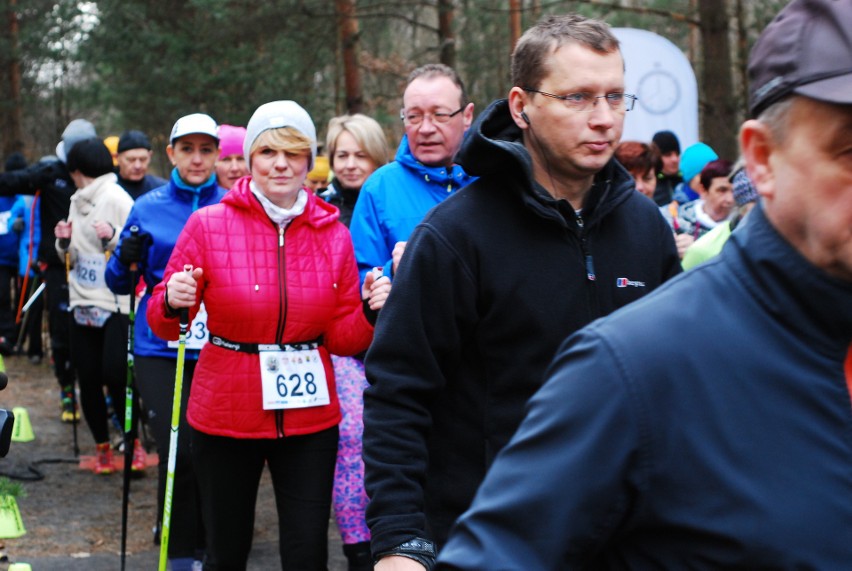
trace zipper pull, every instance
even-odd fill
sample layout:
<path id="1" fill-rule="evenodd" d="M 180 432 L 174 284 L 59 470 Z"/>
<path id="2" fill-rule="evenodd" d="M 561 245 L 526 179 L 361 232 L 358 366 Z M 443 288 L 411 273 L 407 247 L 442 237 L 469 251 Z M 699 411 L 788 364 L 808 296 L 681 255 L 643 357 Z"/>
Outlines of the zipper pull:
<path id="1" fill-rule="evenodd" d="M 593 257 L 589 254 L 585 254 L 585 265 L 587 273 L 587 281 L 595 281 L 596 277 L 593 262 Z"/>
<path id="2" fill-rule="evenodd" d="M 284 226 L 279 226 L 279 247 L 283 247 L 284 245 Z"/>

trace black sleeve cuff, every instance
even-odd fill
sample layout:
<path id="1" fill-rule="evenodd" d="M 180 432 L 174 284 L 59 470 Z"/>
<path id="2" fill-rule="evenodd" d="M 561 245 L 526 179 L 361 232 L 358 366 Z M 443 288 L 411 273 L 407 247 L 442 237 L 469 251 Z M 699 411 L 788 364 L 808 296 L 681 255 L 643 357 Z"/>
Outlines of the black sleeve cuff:
<path id="1" fill-rule="evenodd" d="M 365 316 L 368 321 L 371 325 L 375 326 L 379 312 L 370 308 L 369 305 L 369 299 L 363 299 L 362 302 L 362 308 Z"/>
<path id="2" fill-rule="evenodd" d="M 432 571 L 435 567 L 436 553 L 436 549 L 434 543 L 429 540 L 421 538 L 414 538 L 403 543 L 391 549 L 379 553 L 375 555 L 375 561 L 387 556 L 403 556 L 415 560 L 424 566 L 428 571 Z"/>
<path id="3" fill-rule="evenodd" d="M 165 315 L 169 317 L 177 317 L 179 314 L 179 310 L 175 309 L 169 304 L 168 297 L 168 290 L 166 287 L 164 290 L 164 297 Z"/>

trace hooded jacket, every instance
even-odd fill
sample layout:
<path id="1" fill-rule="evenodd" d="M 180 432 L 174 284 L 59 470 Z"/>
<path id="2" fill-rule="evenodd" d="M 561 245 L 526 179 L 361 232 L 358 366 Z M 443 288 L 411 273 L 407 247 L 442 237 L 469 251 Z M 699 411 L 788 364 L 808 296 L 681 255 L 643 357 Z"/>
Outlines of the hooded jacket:
<path id="1" fill-rule="evenodd" d="M 650 296 L 581 331 L 560 348 L 541 391 L 530 401 L 526 419 L 487 477 L 472 508 L 461 520 L 442 554 L 443 569 L 847 569 L 852 559 L 852 437 L 852 409 L 847 381 L 852 377 L 852 283 L 839 280 L 811 264 L 785 240 L 757 206 L 725 245 L 720 256 L 670 282 Z"/>
<path id="2" fill-rule="evenodd" d="M 374 330 L 363 313 L 357 269 L 347 229 L 337 221 L 338 210 L 310 193 L 304 212 L 282 230 L 271 221 L 249 187 L 250 177 L 241 178 L 218 204 L 201 209 L 191 215 L 175 246 L 161 282 L 155 287 L 147 308 L 148 321 L 154 333 L 166 339 L 178 339 L 178 316 L 167 313 L 164 301 L 165 285 L 172 274 L 189 264 L 204 271 L 198 285 L 198 300 L 205 302 L 210 333 L 236 343 L 298 343 L 322 338 L 320 353 L 328 383 L 329 405 L 276 411 L 263 409 L 259 355 L 235 351 L 208 342 L 201 351 L 194 374 L 186 417 L 194 428 L 207 434 L 239 438 L 272 438 L 317 432 L 338 424 L 340 415 L 330 354 L 351 355 L 367 348 Z M 198 304 L 190 312 L 190 320 L 198 310 Z"/>
<path id="3" fill-rule="evenodd" d="M 532 179 L 531 160 L 521 141 L 521 130 L 512 122 L 505 99 L 491 104 L 476 121 L 457 158 L 467 172 L 480 178 L 433 209 L 413 233 L 394 282 L 394 288 L 379 317 L 375 339 L 367 355 L 366 370 L 371 385 L 365 392 L 364 454 L 373 550 L 376 554 L 419 535 L 442 544 L 453 521 L 467 508 L 489 465 L 520 423 L 526 401 L 539 388 L 547 364 L 563 339 L 589 322 L 642 297 L 681 270 L 672 234 L 653 202 L 635 191 L 632 177 L 613 160 L 596 177 L 580 219 L 566 201 L 557 201 Z"/>
<path id="4" fill-rule="evenodd" d="M 214 176 L 207 183 L 197 188 L 197 194 L 184 187 L 178 186 L 172 178 L 167 184 L 144 194 L 136 201 L 123 228 L 115 255 L 111 257 L 106 269 L 106 283 L 111 290 L 120 294 L 130 294 L 130 269 L 120 260 L 121 242 L 129 236 L 132 227 L 136 226 L 146 247 L 138 266 L 138 276 L 143 278 L 147 288 L 136 311 L 134 343 L 135 356 L 176 358 L 176 349 L 168 347 L 168 342 L 154 335 L 147 322 L 146 313 L 151 291 L 161 280 L 174 245 L 189 216 L 198 208 L 218 203 L 227 191 L 218 186 Z M 196 360 L 199 351 L 187 349 L 186 358 Z"/>
<path id="5" fill-rule="evenodd" d="M 96 178 L 87 186 L 76 191 L 72 197 L 68 220 L 73 225 L 69 247 L 71 270 L 69 277 L 69 292 L 70 308 L 91 306 L 114 312 L 119 312 L 126 315 L 129 311 L 129 295 L 116 295 L 107 288 L 105 282 L 106 257 L 115 247 L 117 240 L 133 204 L 133 200 L 116 182 L 116 175 L 112 172 Z M 104 243 L 97 237 L 94 227 L 95 221 L 104 221 L 112 225 L 115 231 L 112 237 Z M 65 252 L 59 239 L 55 239 L 56 252 L 63 257 Z M 96 262 L 96 266 L 84 264 L 84 258 Z M 89 276 L 83 279 L 85 273 L 89 271 Z M 99 274 L 95 278 L 91 272 Z"/>
<path id="6" fill-rule="evenodd" d="M 362 283 L 367 272 L 376 267 L 390 267 L 392 250 L 398 241 L 406 241 L 415 227 L 430 209 L 475 179 L 467 174 L 461 166 L 454 164 L 451 168 L 426 166 L 419 162 L 411 152 L 407 136 L 403 136 L 396 154 L 395 161 L 379 168 L 364 181 L 349 224 Z"/>

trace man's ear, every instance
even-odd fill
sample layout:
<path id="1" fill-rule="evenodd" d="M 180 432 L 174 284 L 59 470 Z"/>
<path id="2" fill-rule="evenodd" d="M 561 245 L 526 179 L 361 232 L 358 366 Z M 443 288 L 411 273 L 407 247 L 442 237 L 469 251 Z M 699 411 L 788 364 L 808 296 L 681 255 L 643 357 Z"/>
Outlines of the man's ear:
<path id="1" fill-rule="evenodd" d="M 174 150 L 171 144 L 169 144 L 166 149 L 166 152 L 169 159 L 173 166 L 177 166 L 174 158 Z"/>
<path id="2" fill-rule="evenodd" d="M 774 172 L 770 160 L 776 145 L 769 127 L 759 121 L 753 119 L 744 122 L 740 129 L 740 144 L 743 155 L 745 157 L 748 175 L 760 195 L 770 199 L 774 196 L 775 186 Z"/>
<path id="3" fill-rule="evenodd" d="M 465 130 L 469 129 L 472 124 L 474 117 L 474 103 L 470 101 L 466 106 L 463 112 L 464 128 Z"/>
<path id="4" fill-rule="evenodd" d="M 520 129 L 529 129 L 529 122 L 524 120 L 522 113 L 525 113 L 525 109 L 527 104 L 526 97 L 526 93 L 520 87 L 514 86 L 510 91 L 508 95 L 508 100 L 510 113 L 513 120 Z"/>

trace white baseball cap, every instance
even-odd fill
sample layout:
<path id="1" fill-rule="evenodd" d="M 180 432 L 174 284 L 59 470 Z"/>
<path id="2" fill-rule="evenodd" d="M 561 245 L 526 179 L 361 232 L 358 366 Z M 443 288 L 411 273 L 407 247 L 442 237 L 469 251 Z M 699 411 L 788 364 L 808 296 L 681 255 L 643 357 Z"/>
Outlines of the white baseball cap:
<path id="1" fill-rule="evenodd" d="M 170 136 L 170 144 L 173 144 L 176 139 L 191 134 L 203 134 L 211 136 L 218 142 L 218 126 L 215 120 L 207 114 L 199 113 L 195 113 L 179 118 L 173 126 Z"/>

